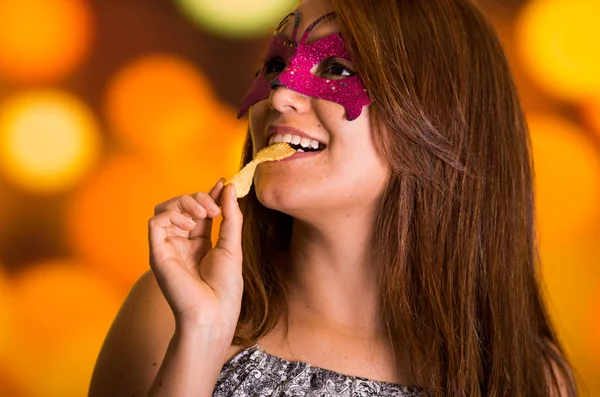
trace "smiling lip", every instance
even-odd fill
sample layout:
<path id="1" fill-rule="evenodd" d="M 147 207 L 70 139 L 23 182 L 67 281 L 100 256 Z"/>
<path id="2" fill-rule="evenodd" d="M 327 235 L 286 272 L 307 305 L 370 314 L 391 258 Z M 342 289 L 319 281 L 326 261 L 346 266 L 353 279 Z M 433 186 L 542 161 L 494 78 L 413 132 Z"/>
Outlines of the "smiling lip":
<path id="1" fill-rule="evenodd" d="M 276 126 L 272 125 L 267 128 L 266 133 L 266 141 L 269 142 L 271 136 L 275 134 L 280 134 L 284 135 L 286 134 L 297 135 L 309 139 L 317 141 L 324 144 L 324 142 L 297 129 L 289 126 Z"/>
<path id="2" fill-rule="evenodd" d="M 323 151 L 316 151 L 314 152 L 297 152 L 293 155 L 283 159 L 279 161 L 281 162 L 292 161 L 296 159 L 313 156 L 319 154 Z"/>

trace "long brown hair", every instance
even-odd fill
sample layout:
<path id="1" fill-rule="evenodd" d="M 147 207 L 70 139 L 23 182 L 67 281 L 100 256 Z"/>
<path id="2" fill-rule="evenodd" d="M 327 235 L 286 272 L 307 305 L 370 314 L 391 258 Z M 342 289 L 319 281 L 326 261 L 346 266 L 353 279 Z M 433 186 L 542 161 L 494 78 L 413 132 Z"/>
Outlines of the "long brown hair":
<path id="1" fill-rule="evenodd" d="M 492 28 L 469 0 L 333 0 L 342 31 L 372 100 L 371 110 L 376 143 L 392 169 L 377 212 L 372 240 L 374 262 L 380 270 L 380 301 L 391 338 L 409 347 L 413 371 L 420 385 L 436 396 L 538 396 L 559 395 L 559 378 L 569 396 L 577 394 L 571 371 L 552 326 L 540 291 L 538 254 L 536 244 L 532 161 L 528 130 L 505 56 Z M 292 224 L 291 217 L 261 206 L 253 190 L 241 203 L 244 216 L 243 244 L 245 289 L 240 319 L 234 343 L 247 346 L 268 333 L 287 312 L 285 285 L 275 261 L 278 254 L 289 247 Z M 244 164 L 252 159 L 252 143 L 247 139 Z"/>

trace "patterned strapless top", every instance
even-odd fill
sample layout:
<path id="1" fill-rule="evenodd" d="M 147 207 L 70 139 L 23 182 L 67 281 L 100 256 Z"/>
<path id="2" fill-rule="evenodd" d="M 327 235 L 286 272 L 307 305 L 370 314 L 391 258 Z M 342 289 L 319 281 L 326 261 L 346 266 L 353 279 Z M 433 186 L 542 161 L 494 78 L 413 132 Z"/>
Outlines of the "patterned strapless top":
<path id="1" fill-rule="evenodd" d="M 423 397 L 425 394 L 422 388 L 404 386 L 392 383 L 345 375 L 326 369 L 312 366 L 307 362 L 289 361 L 270 354 L 263 350 L 257 344 L 241 351 L 224 365 L 219 376 L 212 397 L 267 397 L 370 397 L 374 396 L 413 397 Z"/>

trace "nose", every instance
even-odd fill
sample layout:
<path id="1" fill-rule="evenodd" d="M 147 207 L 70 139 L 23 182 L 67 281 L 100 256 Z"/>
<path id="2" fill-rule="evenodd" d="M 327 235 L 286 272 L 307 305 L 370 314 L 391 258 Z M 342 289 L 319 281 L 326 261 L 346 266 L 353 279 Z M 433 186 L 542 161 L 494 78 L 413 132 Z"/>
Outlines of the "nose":
<path id="1" fill-rule="evenodd" d="M 310 98 L 305 95 L 288 88 L 280 82 L 278 78 L 270 82 L 271 92 L 268 99 L 268 103 L 271 108 L 281 113 L 288 112 L 294 112 L 303 113 L 307 111 L 310 105 Z"/>

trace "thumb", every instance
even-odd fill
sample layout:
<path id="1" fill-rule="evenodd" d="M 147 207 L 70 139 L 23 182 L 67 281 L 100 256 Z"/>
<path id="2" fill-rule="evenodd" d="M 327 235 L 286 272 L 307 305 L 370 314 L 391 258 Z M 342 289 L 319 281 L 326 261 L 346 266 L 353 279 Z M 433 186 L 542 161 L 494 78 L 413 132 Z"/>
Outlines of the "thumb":
<path id="1" fill-rule="evenodd" d="M 222 204 L 222 212 L 223 220 L 220 227 L 219 234 L 216 247 L 228 251 L 234 258 L 238 259 L 241 265 L 242 259 L 241 239 L 243 218 L 237 199 L 235 186 L 232 183 L 224 188 L 221 196 Z"/>

